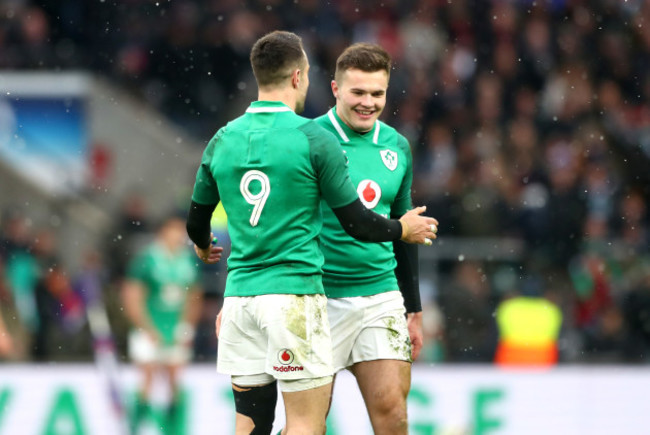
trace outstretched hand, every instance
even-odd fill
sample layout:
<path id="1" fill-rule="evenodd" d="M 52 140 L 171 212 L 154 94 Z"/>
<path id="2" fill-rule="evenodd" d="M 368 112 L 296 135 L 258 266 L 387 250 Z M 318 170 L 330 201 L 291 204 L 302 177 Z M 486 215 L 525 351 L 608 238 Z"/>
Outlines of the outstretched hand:
<path id="1" fill-rule="evenodd" d="M 401 240 L 409 243 L 424 244 L 429 246 L 432 244 L 432 240 L 437 238 L 438 221 L 434 218 L 426 216 L 419 216 L 426 211 L 426 206 L 421 206 L 408 211 L 399 219 L 402 224 L 402 235 Z"/>

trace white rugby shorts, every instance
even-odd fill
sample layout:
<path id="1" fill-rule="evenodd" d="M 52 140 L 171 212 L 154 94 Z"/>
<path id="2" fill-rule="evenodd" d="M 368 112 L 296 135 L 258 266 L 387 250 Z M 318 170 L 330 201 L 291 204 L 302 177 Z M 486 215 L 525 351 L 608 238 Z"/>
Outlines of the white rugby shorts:
<path id="1" fill-rule="evenodd" d="M 327 377 L 333 375 L 332 362 L 331 343 L 327 313 L 326 297 L 320 294 L 304 295 L 282 294 L 271 294 L 251 297 L 225 297 L 222 313 L 222 320 L 218 344 L 217 365 L 218 372 L 236 376 L 266 374 L 278 380 L 291 380 Z"/>
<path id="2" fill-rule="evenodd" d="M 411 344 L 406 321 L 402 294 L 398 291 L 391 291 L 374 295 L 344 298 L 328 298 L 328 313 L 333 349 L 333 361 L 335 373 L 358 362 L 386 359 L 407 361 L 411 363 Z"/>
<path id="3" fill-rule="evenodd" d="M 164 345 L 160 343 L 156 343 L 144 330 L 134 329 L 129 332 L 128 339 L 128 351 L 130 359 L 135 363 L 140 364 L 146 364 L 181 365 L 188 363 L 191 359 L 192 354 L 191 347 L 187 345 L 176 344 L 170 345 Z"/>

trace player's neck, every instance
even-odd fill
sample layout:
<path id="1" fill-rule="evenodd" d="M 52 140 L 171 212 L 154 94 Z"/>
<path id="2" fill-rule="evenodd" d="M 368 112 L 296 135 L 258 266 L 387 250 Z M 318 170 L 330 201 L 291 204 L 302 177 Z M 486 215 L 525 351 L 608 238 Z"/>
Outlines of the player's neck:
<path id="1" fill-rule="evenodd" d="M 281 89 L 264 90 L 260 89 L 258 93 L 258 101 L 272 101 L 281 102 L 285 104 L 295 111 L 296 107 L 296 93 L 294 89 L 286 88 L 279 88 Z"/>

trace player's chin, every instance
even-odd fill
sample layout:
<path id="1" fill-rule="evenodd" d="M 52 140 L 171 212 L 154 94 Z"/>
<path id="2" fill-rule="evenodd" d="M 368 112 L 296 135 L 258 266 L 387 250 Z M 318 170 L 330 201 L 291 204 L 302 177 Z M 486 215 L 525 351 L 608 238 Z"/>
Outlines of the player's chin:
<path id="1" fill-rule="evenodd" d="M 374 117 L 370 119 L 357 119 L 357 121 L 354 126 L 353 124 L 353 129 L 358 132 L 365 132 L 370 130 L 373 128 L 376 118 Z"/>

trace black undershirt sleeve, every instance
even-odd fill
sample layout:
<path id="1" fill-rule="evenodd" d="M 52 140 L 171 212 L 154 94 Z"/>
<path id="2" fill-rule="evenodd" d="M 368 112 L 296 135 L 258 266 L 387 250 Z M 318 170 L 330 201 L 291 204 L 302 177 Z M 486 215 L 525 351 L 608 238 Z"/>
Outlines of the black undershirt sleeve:
<path id="1" fill-rule="evenodd" d="M 213 212 L 218 203 L 206 205 L 200 204 L 192 201 L 189 209 L 186 227 L 188 235 L 194 244 L 203 249 L 207 248 L 210 244 L 211 227 L 210 224 Z"/>
<path id="2" fill-rule="evenodd" d="M 380 215 L 366 208 L 358 198 L 347 206 L 332 209 L 347 234 L 359 240 L 367 242 L 382 242 L 400 240 L 402 233 L 402 226 L 398 219 L 387 219 Z"/>
<path id="3" fill-rule="evenodd" d="M 404 303 L 407 313 L 421 312 L 422 308 L 419 287 L 419 265 L 418 246 L 414 244 L 408 244 L 399 240 L 392 243 L 397 264 L 395 272 L 400 290 L 404 299 Z"/>

